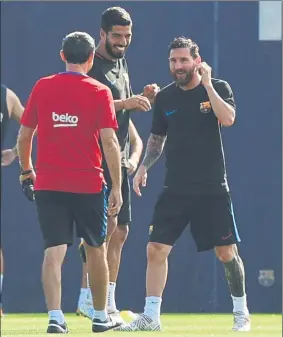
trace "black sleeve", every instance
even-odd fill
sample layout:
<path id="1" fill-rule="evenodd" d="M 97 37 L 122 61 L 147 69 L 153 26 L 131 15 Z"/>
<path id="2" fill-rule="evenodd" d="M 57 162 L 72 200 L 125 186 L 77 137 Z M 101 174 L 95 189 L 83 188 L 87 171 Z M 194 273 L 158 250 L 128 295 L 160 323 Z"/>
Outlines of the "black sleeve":
<path id="1" fill-rule="evenodd" d="M 93 78 L 101 83 L 106 85 L 107 87 L 107 81 L 102 71 L 101 71 L 100 67 L 97 66 L 93 66 L 91 70 L 89 71 L 88 76 L 89 76 Z"/>
<path id="2" fill-rule="evenodd" d="M 126 98 L 128 98 L 133 96 L 134 95 L 132 90 L 130 78 L 129 73 L 127 62 L 125 58 L 123 58 L 122 61 L 122 66 L 123 66 L 125 70 L 128 75 L 129 85 L 129 94 L 128 92 L 129 97 Z"/>
<path id="3" fill-rule="evenodd" d="M 229 84 L 225 81 L 221 81 L 216 84 L 215 89 L 221 98 L 235 109 L 236 107 L 236 106 L 233 93 L 231 88 Z"/>
<path id="4" fill-rule="evenodd" d="M 162 97 L 159 92 L 155 98 L 155 102 L 153 108 L 153 117 L 152 122 L 151 133 L 157 135 L 166 136 L 167 134 L 167 129 L 168 127 L 164 112 L 162 108 Z"/>

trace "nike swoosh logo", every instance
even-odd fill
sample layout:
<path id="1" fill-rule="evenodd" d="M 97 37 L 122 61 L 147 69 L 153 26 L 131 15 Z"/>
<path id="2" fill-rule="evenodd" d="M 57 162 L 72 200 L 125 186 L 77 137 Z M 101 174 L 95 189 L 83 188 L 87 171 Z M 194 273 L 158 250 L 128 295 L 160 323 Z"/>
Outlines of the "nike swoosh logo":
<path id="1" fill-rule="evenodd" d="M 226 240 L 232 236 L 232 233 L 229 234 L 229 235 L 225 237 L 223 236 L 222 235 L 222 240 Z"/>
<path id="2" fill-rule="evenodd" d="M 166 112 L 166 116 L 168 116 L 175 113 L 177 110 L 173 110 L 173 111 Z"/>

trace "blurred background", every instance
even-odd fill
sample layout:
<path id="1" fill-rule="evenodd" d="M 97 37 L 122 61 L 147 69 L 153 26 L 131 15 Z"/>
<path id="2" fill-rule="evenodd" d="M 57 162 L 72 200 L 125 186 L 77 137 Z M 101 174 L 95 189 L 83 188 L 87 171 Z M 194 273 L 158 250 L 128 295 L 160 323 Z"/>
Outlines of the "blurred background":
<path id="1" fill-rule="evenodd" d="M 133 39 L 127 55 L 131 81 L 134 92 L 139 94 L 145 84 L 156 83 L 163 87 L 172 81 L 169 74 L 167 46 L 173 38 L 183 35 L 198 42 L 202 59 L 213 67 L 213 75 L 229 82 L 234 92 L 237 106 L 237 116 L 235 126 L 223 130 L 223 135 L 229 183 L 231 188 L 237 222 L 242 240 L 240 251 L 246 267 L 247 290 L 250 312 L 282 312 L 282 97 L 282 44 L 281 1 L 216 2 L 212 1 L 188 2 L 115 2 L 1 2 L 1 81 L 16 92 L 24 105 L 35 82 L 41 77 L 64 70 L 59 54 L 62 38 L 73 30 L 86 31 L 99 40 L 100 16 L 105 9 L 112 6 L 122 6 L 131 14 L 133 22 Z M 43 247 L 34 205 L 23 196 L 18 180 L 19 168 L 16 162 L 2 170 L 3 196 L 1 213 L 2 227 L 2 244 L 5 256 L 5 273 L 3 289 L 4 312 L 46 312 L 40 277 Z M 169 277 L 163 300 L 163 312 L 231 312 L 232 306 L 222 267 L 211 252 L 197 254 L 190 233 L 186 231 L 174 249 L 169 261 Z M 162 157 L 149 172 L 148 185 L 140 199 L 133 195 L 133 219 L 132 228 L 124 249 L 117 289 L 117 303 L 119 309 L 129 309 L 136 312 L 143 310 L 145 291 L 146 246 L 153 207 L 162 186 L 164 168 Z M 69 250 L 63 272 L 63 311 L 75 312 L 79 294 L 81 277 L 81 266 L 76 243 Z M 151 117 L 150 113 L 134 113 L 132 117 L 145 144 L 150 132 Z M 14 145 L 19 125 L 12 122 L 5 144 L 6 148 Z"/>

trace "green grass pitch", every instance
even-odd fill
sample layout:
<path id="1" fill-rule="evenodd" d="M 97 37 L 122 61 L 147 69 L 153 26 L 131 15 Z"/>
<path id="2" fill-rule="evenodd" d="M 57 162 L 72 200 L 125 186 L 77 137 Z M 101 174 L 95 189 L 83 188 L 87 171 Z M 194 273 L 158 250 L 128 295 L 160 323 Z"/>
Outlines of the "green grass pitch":
<path id="1" fill-rule="evenodd" d="M 168 337 L 223 337 L 238 336 L 242 334 L 253 337 L 282 337 L 282 315 L 260 314 L 252 314 L 252 330 L 249 332 L 231 332 L 233 318 L 231 314 L 162 314 L 163 332 L 120 332 L 108 331 L 102 335 L 112 337 L 126 336 L 131 337 L 135 335 L 139 336 L 143 335 L 147 337 L 157 336 Z M 35 336 L 39 337 L 48 336 L 45 332 L 47 327 L 48 319 L 46 314 L 7 314 L 1 321 L 1 337 L 11 336 L 18 337 L 27 336 L 31 337 Z M 83 317 L 78 317 L 74 314 L 66 314 L 66 320 L 70 331 L 68 335 L 73 336 L 87 337 L 95 335 L 91 331 L 91 321 Z"/>

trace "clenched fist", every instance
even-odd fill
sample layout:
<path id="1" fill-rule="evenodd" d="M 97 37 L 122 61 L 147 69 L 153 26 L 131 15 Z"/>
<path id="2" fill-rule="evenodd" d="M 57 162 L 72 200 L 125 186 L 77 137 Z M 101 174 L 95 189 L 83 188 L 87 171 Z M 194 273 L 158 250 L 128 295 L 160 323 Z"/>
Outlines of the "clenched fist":
<path id="1" fill-rule="evenodd" d="M 212 68 L 205 62 L 202 62 L 196 66 L 196 70 L 199 71 L 199 72 L 201 76 L 201 80 L 202 84 L 204 87 L 208 86 L 212 86 L 211 77 Z"/>
<path id="2" fill-rule="evenodd" d="M 143 95 L 148 98 L 151 104 L 153 104 L 156 96 L 159 91 L 160 91 L 160 87 L 155 83 L 153 84 L 149 84 L 144 87 L 143 91 Z"/>

